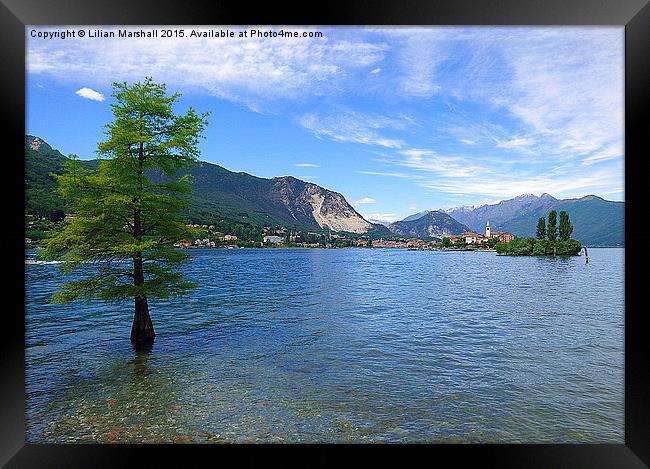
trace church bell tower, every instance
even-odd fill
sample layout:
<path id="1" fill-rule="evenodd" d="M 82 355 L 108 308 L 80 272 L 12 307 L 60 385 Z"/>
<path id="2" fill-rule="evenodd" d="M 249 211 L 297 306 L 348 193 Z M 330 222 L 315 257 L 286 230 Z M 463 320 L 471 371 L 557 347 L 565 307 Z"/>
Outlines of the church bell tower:
<path id="1" fill-rule="evenodd" d="M 485 232 L 485 236 L 489 239 L 491 238 L 491 232 L 489 220 L 488 220 L 486 224 Z"/>

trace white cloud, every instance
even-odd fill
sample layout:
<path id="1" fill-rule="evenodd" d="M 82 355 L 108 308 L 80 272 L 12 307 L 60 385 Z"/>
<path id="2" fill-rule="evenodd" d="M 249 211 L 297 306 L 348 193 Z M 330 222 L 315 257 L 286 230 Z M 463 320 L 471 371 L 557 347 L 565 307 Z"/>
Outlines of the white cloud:
<path id="1" fill-rule="evenodd" d="M 395 164 L 423 171 L 434 173 L 442 176 L 454 178 L 461 178 L 474 177 L 480 174 L 487 174 L 493 172 L 489 168 L 477 166 L 466 159 L 459 156 L 444 156 L 436 154 L 433 150 L 411 148 L 398 152 L 406 157 Z"/>
<path id="2" fill-rule="evenodd" d="M 386 44 L 365 42 L 360 35 L 327 35 L 323 38 L 295 38 L 288 40 L 273 38 L 261 38 L 254 40 L 247 38 L 142 38 L 131 40 L 108 38 L 97 40 L 70 38 L 63 41 L 40 41 L 28 36 L 27 69 L 29 73 L 45 75 L 72 82 L 83 80 L 95 86 L 108 86 L 115 81 L 138 81 L 149 75 L 174 89 L 197 90 L 211 95 L 241 103 L 260 110 L 269 105 L 268 101 L 285 98 L 291 99 L 335 94 L 342 89 L 341 85 L 355 70 L 362 71 L 383 59 Z M 202 31 L 212 29 L 203 27 L 185 27 L 186 35 L 193 29 Z M 301 32 L 315 28 L 290 27 L 283 29 Z M 148 31 L 156 27 L 139 27 L 135 29 Z M 244 28 L 229 28 L 237 33 Z M 53 31 L 57 28 L 40 28 Z M 282 26 L 272 28 L 279 31 Z"/>
<path id="3" fill-rule="evenodd" d="M 622 159 L 622 150 L 618 144 L 611 144 L 605 146 L 597 151 L 592 153 L 587 157 L 582 160 L 582 164 L 588 166 L 593 164 L 611 160 L 614 159 Z"/>
<path id="4" fill-rule="evenodd" d="M 415 44 L 420 39 L 433 46 L 428 51 L 403 46 L 410 60 L 402 60 L 402 75 L 422 79 L 426 86 L 437 85 L 442 88 L 436 92 L 456 98 L 456 103 L 471 102 L 491 105 L 509 112 L 517 121 L 511 125 L 519 125 L 527 137 L 510 138 L 492 124 L 475 126 L 476 116 L 465 116 L 465 133 L 460 128 L 457 136 L 462 143 L 476 142 L 476 136 L 485 137 L 499 148 L 515 150 L 522 155 L 534 155 L 549 159 L 593 158 L 586 160 L 586 164 L 623 157 L 623 27 L 586 27 L 516 27 L 494 28 L 471 27 L 466 28 L 437 28 L 426 30 L 405 28 L 399 35 L 412 37 L 405 42 Z M 616 147 L 609 153 L 618 155 L 602 158 L 601 149 L 609 145 Z M 456 49 L 462 50 L 462 61 L 457 61 L 450 52 Z M 448 73 L 447 63 L 452 65 L 454 72 Z M 423 67 L 427 73 L 417 73 Z"/>
<path id="5" fill-rule="evenodd" d="M 443 28 L 394 28 L 385 32 L 396 44 L 397 60 L 401 67 L 398 79 L 398 91 L 407 96 L 419 98 L 429 98 L 440 91 L 441 87 L 436 81 L 436 74 L 438 66 L 448 57 L 444 42 L 445 32 Z"/>
<path id="6" fill-rule="evenodd" d="M 424 187 L 435 190 L 454 194 L 465 195 L 470 194 L 488 196 L 496 198 L 511 197 L 527 193 L 535 193 L 540 194 L 546 192 L 556 196 L 572 196 L 578 193 L 603 193 L 613 186 L 622 183 L 622 174 L 614 174 L 610 171 L 601 171 L 578 177 L 573 173 L 560 177 L 547 174 L 542 174 L 529 177 L 501 175 L 497 178 L 479 177 L 456 181 L 452 180 L 426 181 L 419 183 Z"/>
<path id="7" fill-rule="evenodd" d="M 393 213 L 373 213 L 371 214 L 362 214 L 363 218 L 369 220 L 381 222 L 392 223 L 398 220 L 398 216 Z"/>
<path id="8" fill-rule="evenodd" d="M 400 178 L 409 179 L 413 178 L 413 176 L 405 173 L 392 172 L 370 171 L 357 171 L 357 173 L 362 174 L 369 175 L 384 176 Z"/>
<path id="9" fill-rule="evenodd" d="M 380 170 L 357 171 L 361 174 L 408 179 L 429 189 L 454 194 L 475 194 L 484 197 L 502 197 L 527 192 L 621 192 L 623 155 L 623 29 L 605 27 L 407 28 L 338 28 L 325 31 L 327 37 L 297 40 L 218 38 L 194 39 L 87 40 L 38 41 L 28 37 L 28 73 L 102 89 L 114 81 L 134 81 L 150 74 L 155 80 L 166 82 L 171 90 L 189 90 L 241 103 L 258 112 L 266 112 L 279 102 L 288 103 L 294 121 L 319 138 L 364 145 L 368 151 L 382 150 L 382 159 L 374 161 Z M 390 115 L 377 115 L 376 96 L 381 109 L 391 109 Z M 295 167 L 319 167 L 312 163 L 297 163 Z"/>
<path id="10" fill-rule="evenodd" d="M 105 99 L 104 95 L 92 89 L 87 87 L 83 87 L 74 93 L 79 96 L 90 100 L 97 101 L 104 101 Z"/>
<path id="11" fill-rule="evenodd" d="M 532 146 L 535 142 L 532 138 L 514 138 L 506 141 L 501 141 L 497 142 L 496 147 L 499 148 L 509 149 L 514 148 Z"/>
<path id="12" fill-rule="evenodd" d="M 374 204 L 377 202 L 374 198 L 368 197 L 364 197 L 354 202 L 354 205 L 361 205 Z"/>
<path id="13" fill-rule="evenodd" d="M 293 166 L 300 167 L 305 167 L 316 168 L 320 167 L 320 165 L 311 163 L 298 163 Z"/>
<path id="14" fill-rule="evenodd" d="M 512 70 L 511 85 L 493 93 L 513 115 L 522 121 L 534 140 L 533 150 L 547 157 L 567 158 L 596 152 L 606 145 L 616 145 L 618 154 L 623 155 L 623 28 L 543 28 L 536 30 L 516 29 L 509 34 L 501 33 L 502 53 Z"/>
<path id="15" fill-rule="evenodd" d="M 378 129 L 397 128 L 402 128 L 407 124 L 399 120 L 388 118 L 384 116 L 370 116 L 345 109 L 339 109 L 338 112 L 330 112 L 326 113 L 311 112 L 304 115 L 298 120 L 299 124 L 319 137 L 327 137 L 335 141 L 348 142 L 392 148 L 400 148 L 404 145 L 401 140 L 387 137 L 380 134 Z"/>

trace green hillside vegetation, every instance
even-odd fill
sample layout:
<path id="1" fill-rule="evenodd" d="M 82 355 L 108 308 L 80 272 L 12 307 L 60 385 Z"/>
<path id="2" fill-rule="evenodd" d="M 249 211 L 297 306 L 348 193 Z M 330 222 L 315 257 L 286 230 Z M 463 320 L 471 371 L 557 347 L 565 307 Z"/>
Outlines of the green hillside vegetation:
<path id="1" fill-rule="evenodd" d="M 26 147 L 25 162 L 25 209 L 27 213 L 52 221 L 60 221 L 65 213 L 69 213 L 70 207 L 69 201 L 64 200 L 56 190 L 57 182 L 55 175 L 63 174 L 64 164 L 70 160 L 57 150 L 52 149 L 44 143 L 37 151 Z M 94 169 L 98 166 L 99 160 L 80 161 L 82 167 L 88 169 Z"/>
<path id="2" fill-rule="evenodd" d="M 56 211 L 64 211 L 69 207 L 64 200 L 55 191 L 57 184 L 56 178 L 49 173 L 61 174 L 63 170 L 63 165 L 67 159 L 59 152 L 50 148 L 42 148 L 38 150 L 34 150 L 30 148 L 26 148 L 26 177 L 25 196 L 26 212 L 50 219 Z"/>
<path id="3" fill-rule="evenodd" d="M 291 177 L 264 179 L 242 172 L 233 172 L 215 164 L 204 162 L 196 162 L 185 172 L 191 176 L 192 193 L 191 202 L 182 212 L 190 224 L 213 225 L 216 231 L 236 235 L 240 240 L 260 242 L 264 233 L 264 226 L 273 230 L 283 227 L 287 230 L 326 233 L 301 206 L 289 207 L 278 196 L 282 189 L 299 193 L 307 183 Z M 70 159 L 43 142 L 36 151 L 27 144 L 25 152 L 26 170 L 26 213 L 35 216 L 31 219 L 32 225 L 26 227 L 26 236 L 34 240 L 42 239 L 43 233 L 54 229 L 49 222 L 62 220 L 66 214 L 71 214 L 71 206 L 56 191 L 56 175 L 62 174 L 64 165 Z M 342 233 L 351 238 L 390 238 L 395 236 L 385 226 L 374 224 L 370 230 L 362 235 L 353 233 Z M 79 164 L 86 169 L 98 169 L 100 160 L 79 160 Z M 163 172 L 147 172 L 148 177 L 154 182 L 162 182 Z M 26 141 L 30 142 L 36 138 L 28 136 Z"/>

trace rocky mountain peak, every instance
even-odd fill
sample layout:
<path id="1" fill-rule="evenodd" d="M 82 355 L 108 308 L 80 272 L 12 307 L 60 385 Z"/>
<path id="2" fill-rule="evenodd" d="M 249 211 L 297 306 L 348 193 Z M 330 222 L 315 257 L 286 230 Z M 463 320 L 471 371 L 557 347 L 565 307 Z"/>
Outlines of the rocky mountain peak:
<path id="1" fill-rule="evenodd" d="M 43 140 L 39 137 L 34 136 L 30 135 L 26 135 L 25 140 L 25 148 L 37 151 L 42 148 L 47 151 L 53 150 L 52 149 L 49 144 L 48 144 Z"/>

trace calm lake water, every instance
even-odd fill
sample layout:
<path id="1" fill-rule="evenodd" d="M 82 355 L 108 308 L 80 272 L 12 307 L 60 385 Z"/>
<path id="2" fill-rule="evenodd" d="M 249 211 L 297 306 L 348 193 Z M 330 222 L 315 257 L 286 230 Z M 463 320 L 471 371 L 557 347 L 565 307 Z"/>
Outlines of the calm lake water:
<path id="1" fill-rule="evenodd" d="M 135 353 L 129 343 L 133 307 L 87 301 L 55 306 L 47 303 L 61 277 L 54 264 L 27 265 L 27 438 L 29 442 L 572 442 L 623 443 L 624 430 L 624 249 L 589 249 L 589 264 L 582 258 L 501 257 L 492 252 L 448 252 L 369 249 L 287 249 L 193 250 L 184 271 L 201 286 L 183 300 L 150 304 L 157 338 L 151 351 Z"/>

